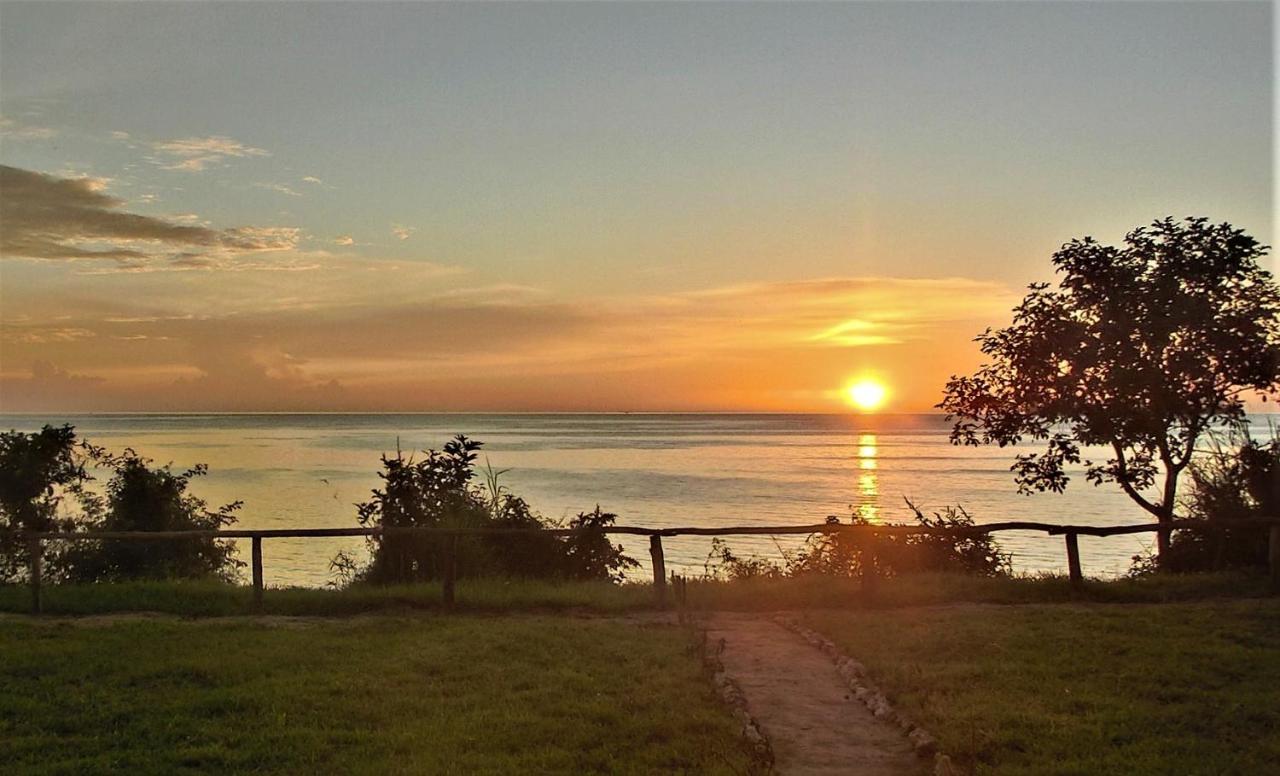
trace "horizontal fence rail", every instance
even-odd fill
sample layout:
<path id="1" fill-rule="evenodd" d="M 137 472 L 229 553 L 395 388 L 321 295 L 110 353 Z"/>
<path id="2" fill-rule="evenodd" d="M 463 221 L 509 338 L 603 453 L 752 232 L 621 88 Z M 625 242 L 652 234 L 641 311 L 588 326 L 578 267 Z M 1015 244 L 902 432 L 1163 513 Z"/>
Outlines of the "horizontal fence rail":
<path id="1" fill-rule="evenodd" d="M 404 526 L 321 528 L 140 531 L 32 532 L 0 528 L 0 535 L 27 543 L 33 613 L 42 611 L 43 542 L 122 541 L 167 541 L 187 539 L 250 539 L 254 607 L 261 607 L 263 592 L 262 540 L 272 538 L 309 538 L 411 536 L 437 536 L 446 538 L 442 590 L 445 606 L 452 606 L 455 598 L 457 538 L 533 534 L 545 536 L 568 536 L 583 533 L 649 536 L 655 592 L 659 604 L 665 604 L 667 583 L 662 538 L 679 536 L 798 535 L 850 533 L 868 536 L 864 552 L 870 553 L 871 563 L 863 563 L 862 587 L 870 593 L 876 586 L 875 539 L 884 536 L 929 535 L 961 538 L 1007 531 L 1033 531 L 1065 537 L 1070 583 L 1077 588 L 1083 585 L 1078 536 L 1104 537 L 1145 533 L 1170 533 L 1174 531 L 1220 532 L 1236 528 L 1269 527 L 1268 558 L 1272 585 L 1280 591 L 1280 517 L 1228 521 L 1178 520 L 1171 523 L 1146 523 L 1104 527 L 1017 521 L 950 527 L 911 525 L 827 523 L 808 525 L 645 528 L 632 526 L 565 528 L 452 528 Z"/>

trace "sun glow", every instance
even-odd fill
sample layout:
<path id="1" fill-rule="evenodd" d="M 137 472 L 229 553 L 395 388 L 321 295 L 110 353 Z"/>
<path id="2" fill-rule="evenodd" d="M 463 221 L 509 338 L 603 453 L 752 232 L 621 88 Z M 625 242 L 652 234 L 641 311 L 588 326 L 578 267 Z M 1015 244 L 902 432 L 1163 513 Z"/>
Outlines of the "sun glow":
<path id="1" fill-rule="evenodd" d="M 851 384 L 846 390 L 846 396 L 849 402 L 859 410 L 868 411 L 873 411 L 879 408 L 884 404 L 888 391 L 884 384 L 875 380 L 865 379 Z"/>

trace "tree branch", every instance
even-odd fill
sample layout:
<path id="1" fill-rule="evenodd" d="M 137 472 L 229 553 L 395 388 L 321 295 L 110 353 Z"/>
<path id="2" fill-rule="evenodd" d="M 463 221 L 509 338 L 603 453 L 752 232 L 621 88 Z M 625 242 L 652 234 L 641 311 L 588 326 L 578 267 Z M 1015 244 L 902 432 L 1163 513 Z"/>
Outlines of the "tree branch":
<path id="1" fill-rule="evenodd" d="M 1118 477 L 1116 479 L 1126 494 L 1148 512 L 1158 517 L 1164 515 L 1159 507 L 1153 504 L 1134 488 L 1128 480 L 1128 472 L 1122 447 L 1119 441 L 1112 440 L 1112 447 L 1116 454 L 1117 470 Z"/>

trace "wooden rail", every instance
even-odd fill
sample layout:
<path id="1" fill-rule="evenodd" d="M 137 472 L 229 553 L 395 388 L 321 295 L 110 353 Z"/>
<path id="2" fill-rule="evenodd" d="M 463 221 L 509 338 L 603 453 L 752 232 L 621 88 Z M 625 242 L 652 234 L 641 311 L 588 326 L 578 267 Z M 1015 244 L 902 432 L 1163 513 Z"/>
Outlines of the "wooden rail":
<path id="1" fill-rule="evenodd" d="M 253 604 L 260 609 L 263 597 L 262 540 L 270 538 L 360 537 L 416 535 L 436 535 L 446 538 L 442 585 L 443 602 L 450 608 L 454 603 L 456 582 L 456 548 L 459 537 L 531 534 L 565 536 L 591 531 L 607 534 L 649 536 L 656 602 L 666 604 L 667 583 L 662 538 L 675 536 L 800 535 L 846 533 L 865 534 L 862 586 L 871 594 L 878 583 L 877 545 L 884 536 L 937 535 L 959 538 L 1008 531 L 1032 531 L 1064 536 L 1071 586 L 1079 588 L 1083 585 L 1078 536 L 1100 537 L 1179 530 L 1218 531 L 1231 528 L 1269 526 L 1268 560 L 1272 586 L 1280 592 L 1280 517 L 1230 521 L 1178 520 L 1171 524 L 1149 523 L 1102 527 L 1015 521 L 960 527 L 826 523 L 809 525 L 645 528 L 629 526 L 565 529 L 520 528 L 462 529 L 422 527 L 387 527 L 133 531 L 35 532 L 0 530 L 0 534 L 27 541 L 33 613 L 40 613 L 42 607 L 43 543 L 110 540 L 143 541 L 195 539 L 251 539 Z"/>

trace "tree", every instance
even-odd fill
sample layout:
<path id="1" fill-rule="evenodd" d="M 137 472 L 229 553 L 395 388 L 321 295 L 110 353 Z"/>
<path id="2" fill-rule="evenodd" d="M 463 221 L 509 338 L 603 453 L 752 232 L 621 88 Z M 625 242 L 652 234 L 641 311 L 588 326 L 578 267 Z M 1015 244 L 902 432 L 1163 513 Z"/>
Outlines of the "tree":
<path id="1" fill-rule="evenodd" d="M 1044 452 L 1017 455 L 1012 467 L 1020 492 L 1061 491 L 1068 485 L 1067 465 L 1084 464 L 1087 479 L 1096 485 L 1112 481 L 1166 528 L 1173 520 L 1179 476 L 1191 463 L 1197 441 L 1210 428 L 1242 428 L 1246 423 L 1242 394 L 1275 395 L 1280 383 L 1280 290 L 1258 261 L 1269 249 L 1228 223 L 1210 224 L 1206 218 L 1164 219 L 1126 234 L 1123 247 L 1103 245 L 1089 237 L 1068 241 L 1052 257 L 1060 279 L 1056 290 L 1046 283 L 1032 284 L 1008 328 L 986 331 L 976 339 L 988 361 L 971 376 L 950 378 L 940 408 L 948 413 L 953 444 L 1009 446 L 1028 440 L 1044 443 Z M 1105 448 L 1105 461 L 1083 459 L 1085 447 Z M 1169 530 L 1160 530 L 1158 544 L 1161 558 L 1169 551 Z M 1144 493 L 1161 479 L 1158 497 Z"/>
<path id="2" fill-rule="evenodd" d="M 91 479 L 85 468 L 85 455 L 96 452 L 78 441 L 73 428 L 68 425 L 56 427 L 46 425 L 39 432 L 27 433 L 14 430 L 0 433 L 0 529 L 39 532 L 68 528 L 70 523 L 57 517 L 64 495 L 80 493 L 85 482 Z M 20 577 L 28 561 L 25 543 L 10 534 L 0 534 L 0 581 L 11 581 Z"/>

